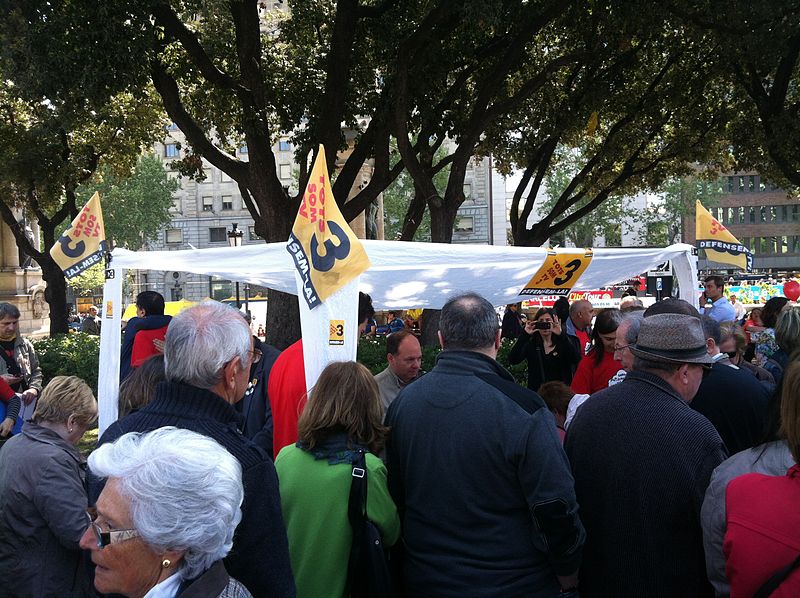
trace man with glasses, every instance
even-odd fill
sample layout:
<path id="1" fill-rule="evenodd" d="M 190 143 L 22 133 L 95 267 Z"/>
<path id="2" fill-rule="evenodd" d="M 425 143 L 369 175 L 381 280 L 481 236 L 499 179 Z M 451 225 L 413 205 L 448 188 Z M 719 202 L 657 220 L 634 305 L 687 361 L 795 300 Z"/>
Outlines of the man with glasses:
<path id="1" fill-rule="evenodd" d="M 565 449 L 572 466 L 578 502 L 587 536 L 580 576 L 580 594 L 604 597 L 633 596 L 705 596 L 711 589 L 705 575 L 702 538 L 699 517 L 703 497 L 714 468 L 726 458 L 725 446 L 711 423 L 689 406 L 712 359 L 707 353 L 705 336 L 699 319 L 688 315 L 664 313 L 643 318 L 635 345 L 623 347 L 633 355 L 632 369 L 621 383 L 593 394 L 577 413 L 567 432 Z"/>
<path id="2" fill-rule="evenodd" d="M 731 455 L 761 443 L 768 415 L 769 390 L 750 374 L 723 362 L 728 360 L 727 354 L 720 351 L 721 331 L 719 323 L 711 317 L 703 315 L 701 319 L 706 340 L 707 351 L 714 363 L 707 376 L 703 380 L 691 404 L 692 408 L 707 417 L 718 431 Z"/>
<path id="3" fill-rule="evenodd" d="M 261 352 L 254 348 L 252 335 L 248 325 L 236 310 L 220 303 L 208 301 L 185 310 L 172 319 L 166 333 L 164 351 L 166 380 L 157 386 L 154 399 L 146 406 L 109 426 L 97 446 L 113 441 L 128 432 L 147 432 L 166 426 L 188 429 L 216 440 L 241 463 L 245 494 L 242 509 L 242 520 L 237 528 L 232 550 L 224 562 L 228 573 L 243 583 L 254 596 L 290 597 L 296 595 L 289 559 L 287 538 L 282 519 L 277 477 L 273 463 L 264 452 L 237 430 L 241 417 L 233 407 L 243 396 L 250 380 L 251 365 L 261 360 Z M 90 476 L 90 503 L 95 504 L 103 486 L 94 476 Z"/>

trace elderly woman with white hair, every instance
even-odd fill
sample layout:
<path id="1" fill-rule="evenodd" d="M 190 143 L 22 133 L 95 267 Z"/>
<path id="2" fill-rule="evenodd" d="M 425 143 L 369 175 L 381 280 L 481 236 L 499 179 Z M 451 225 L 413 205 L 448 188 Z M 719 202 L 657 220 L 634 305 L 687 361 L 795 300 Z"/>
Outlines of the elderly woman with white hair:
<path id="1" fill-rule="evenodd" d="M 121 594 L 130 598 L 248 598 L 252 595 L 225 571 L 222 559 L 232 548 L 234 531 L 241 518 L 241 506 L 244 496 L 241 467 L 236 459 L 215 441 L 191 431 L 165 427 L 146 434 L 128 433 L 113 443 L 102 445 L 88 459 L 93 472 L 108 480 L 94 508 L 87 512 L 88 526 L 80 541 L 81 548 L 91 551 L 91 559 L 96 566 L 94 585 L 99 592 Z"/>
<path id="2" fill-rule="evenodd" d="M 261 352 L 254 349 L 251 332 L 246 322 L 236 310 L 220 303 L 208 301 L 191 307 L 173 318 L 166 333 L 164 352 L 166 380 L 157 385 L 153 398 L 147 405 L 110 425 L 98 442 L 101 447 L 128 432 L 147 432 L 167 426 L 191 430 L 214 440 L 224 447 L 241 464 L 244 489 L 241 522 L 236 531 L 233 548 L 225 561 L 225 568 L 255 596 L 267 598 L 294 598 L 295 592 L 285 527 L 282 518 L 277 476 L 273 463 L 263 451 L 240 432 L 241 419 L 234 406 L 243 396 L 250 380 L 250 366 L 261 359 Z M 89 495 L 91 504 L 98 499 L 102 487 L 90 460 Z"/>

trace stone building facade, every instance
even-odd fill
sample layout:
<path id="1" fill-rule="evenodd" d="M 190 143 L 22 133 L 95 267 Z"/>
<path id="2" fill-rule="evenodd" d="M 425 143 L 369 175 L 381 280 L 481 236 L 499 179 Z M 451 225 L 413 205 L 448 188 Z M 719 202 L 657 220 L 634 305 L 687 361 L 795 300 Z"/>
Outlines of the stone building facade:
<path id="1" fill-rule="evenodd" d="M 765 181 L 755 172 L 739 173 L 728 173 L 722 176 L 723 194 L 715 206 L 706 206 L 711 214 L 721 223 L 744 245 L 750 248 L 753 254 L 753 266 L 755 270 L 779 272 L 800 272 L 800 199 Z M 693 216 L 683 219 L 684 243 L 695 244 L 696 239 L 695 220 Z M 724 270 L 726 265 L 719 265 L 700 258 L 699 269 L 715 268 Z M 739 271 L 729 267 L 731 273 Z"/>
<path id="2" fill-rule="evenodd" d="M 11 230 L 4 222 L 0 222 L 0 301 L 15 304 L 22 314 L 19 321 L 20 332 L 27 336 L 43 336 L 49 334 L 49 306 L 45 300 L 44 292 L 46 286 L 42 279 L 41 270 L 36 263 L 24 259 L 19 250 Z M 39 246 L 40 242 L 38 224 L 29 223 L 35 246 Z M 24 220 L 21 211 L 18 215 L 18 221 Z"/>

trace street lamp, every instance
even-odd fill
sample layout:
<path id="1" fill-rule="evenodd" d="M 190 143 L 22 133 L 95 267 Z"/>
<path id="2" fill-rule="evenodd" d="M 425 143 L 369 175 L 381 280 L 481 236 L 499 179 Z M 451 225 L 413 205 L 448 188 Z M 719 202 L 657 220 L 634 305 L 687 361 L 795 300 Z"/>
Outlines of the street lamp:
<path id="1" fill-rule="evenodd" d="M 244 234 L 242 230 L 238 229 L 238 223 L 233 222 L 231 230 L 227 232 L 228 242 L 231 247 L 240 247 L 242 244 Z M 237 310 L 241 308 L 239 289 L 239 283 L 237 280 L 235 284 L 236 296 L 236 302 Z"/>

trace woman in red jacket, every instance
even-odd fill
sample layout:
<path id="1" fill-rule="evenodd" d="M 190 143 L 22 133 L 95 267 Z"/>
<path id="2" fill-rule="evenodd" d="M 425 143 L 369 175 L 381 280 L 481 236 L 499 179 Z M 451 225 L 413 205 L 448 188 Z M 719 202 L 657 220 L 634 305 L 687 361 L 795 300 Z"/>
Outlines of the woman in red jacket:
<path id="1" fill-rule="evenodd" d="M 601 310 L 596 317 L 592 333 L 592 346 L 580 362 L 573 378 L 571 385 L 572 390 L 577 394 L 591 394 L 609 386 L 609 382 L 622 368 L 621 363 L 614 358 L 617 329 L 622 320 L 622 314 L 619 309 L 612 308 Z"/>
<path id="2" fill-rule="evenodd" d="M 723 547 L 726 558 L 726 570 L 731 589 L 730 598 L 754 596 L 775 575 L 778 589 L 768 595 L 774 598 L 800 597 L 800 508 L 800 468 L 797 464 L 800 460 L 800 362 L 796 360 L 787 367 L 783 383 L 781 402 L 781 430 L 796 464 L 783 476 L 769 476 L 757 473 L 747 474 L 732 480 L 727 487 L 726 498 L 727 527 Z"/>

